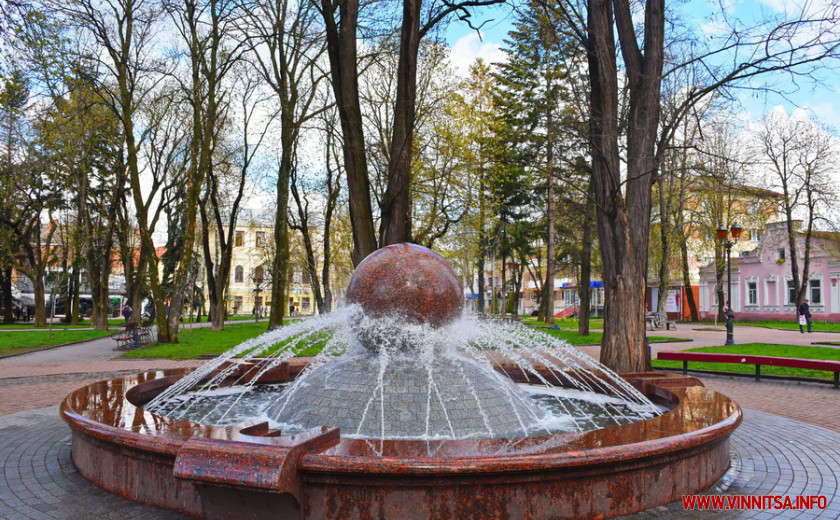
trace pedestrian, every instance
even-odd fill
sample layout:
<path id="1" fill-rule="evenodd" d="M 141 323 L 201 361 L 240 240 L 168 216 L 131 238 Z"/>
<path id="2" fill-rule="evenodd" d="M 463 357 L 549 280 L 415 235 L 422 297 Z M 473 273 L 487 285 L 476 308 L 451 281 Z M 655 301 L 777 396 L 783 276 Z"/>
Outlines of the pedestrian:
<path id="1" fill-rule="evenodd" d="M 799 326 L 801 334 L 806 332 L 802 328 L 807 325 L 807 332 L 810 333 L 812 332 L 812 325 L 811 314 L 809 306 L 809 300 L 805 298 L 800 305 L 798 310 L 799 318 Z"/>
<path id="2" fill-rule="evenodd" d="M 132 313 L 132 308 L 127 304 L 123 307 L 122 314 L 126 323 L 128 322 Z"/>
<path id="3" fill-rule="evenodd" d="M 292 304 L 290 304 L 289 307 L 289 316 L 294 316 L 295 308 L 296 307 Z"/>

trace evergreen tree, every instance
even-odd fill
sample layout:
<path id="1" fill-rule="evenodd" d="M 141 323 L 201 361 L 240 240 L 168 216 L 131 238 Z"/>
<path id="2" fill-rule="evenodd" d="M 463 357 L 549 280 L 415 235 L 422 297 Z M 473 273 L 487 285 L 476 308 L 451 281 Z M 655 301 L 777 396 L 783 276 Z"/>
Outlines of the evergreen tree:
<path id="1" fill-rule="evenodd" d="M 515 170 L 528 175 L 534 182 L 527 188 L 534 191 L 543 208 L 541 229 L 546 245 L 546 266 L 539 314 L 545 323 L 553 323 L 553 282 L 556 271 L 556 226 L 557 204 L 555 184 L 563 169 L 560 161 L 563 148 L 569 148 L 568 130 L 562 129 L 570 95 L 569 78 L 575 74 L 573 65 L 575 53 L 574 41 L 566 32 L 553 0 L 548 2 L 529 0 L 519 13 L 506 42 L 507 63 L 500 64 L 496 78 L 500 87 L 496 97 L 496 103 L 501 113 L 500 147 L 505 150 L 503 162 L 516 166 Z M 520 229 L 535 229 L 527 226 Z"/>

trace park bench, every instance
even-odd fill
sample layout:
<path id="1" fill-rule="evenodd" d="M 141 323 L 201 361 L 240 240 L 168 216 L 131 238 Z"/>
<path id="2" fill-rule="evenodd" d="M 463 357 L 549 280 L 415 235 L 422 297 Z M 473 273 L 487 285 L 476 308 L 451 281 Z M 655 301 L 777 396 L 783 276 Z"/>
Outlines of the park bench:
<path id="1" fill-rule="evenodd" d="M 660 329 L 664 327 L 669 331 L 673 325 L 673 330 L 677 330 L 677 324 L 675 319 L 669 318 L 665 312 L 646 312 L 646 322 L 650 330 Z"/>
<path id="2" fill-rule="evenodd" d="M 774 366 L 827 371 L 834 373 L 833 383 L 835 388 L 840 388 L 840 361 L 791 358 L 718 353 L 682 352 L 663 351 L 658 353 L 657 359 L 662 360 L 683 361 L 683 374 L 687 374 L 688 362 L 705 362 L 728 363 L 751 365 L 755 365 L 755 381 L 761 380 L 761 366 Z"/>
<path id="3" fill-rule="evenodd" d="M 127 323 L 123 330 L 111 335 L 112 339 L 116 341 L 117 345 L 113 350 L 131 350 L 150 343 L 156 339 L 155 326 L 149 320 L 142 323 Z"/>

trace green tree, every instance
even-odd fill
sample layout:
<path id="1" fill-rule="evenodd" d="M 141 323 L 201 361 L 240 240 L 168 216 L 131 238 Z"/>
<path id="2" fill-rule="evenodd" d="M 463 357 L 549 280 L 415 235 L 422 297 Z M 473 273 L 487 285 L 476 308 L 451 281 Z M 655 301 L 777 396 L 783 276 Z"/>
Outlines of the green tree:
<path id="1" fill-rule="evenodd" d="M 78 80 L 71 80 L 71 90 L 67 97 L 56 98 L 52 106 L 37 125 L 40 147 L 45 158 L 63 179 L 62 185 L 76 194 L 72 200 L 76 221 L 74 236 L 78 243 L 66 249 L 66 254 L 78 250 L 81 258 L 71 258 L 64 260 L 73 266 L 74 288 L 79 289 L 78 274 L 85 268 L 93 302 L 92 325 L 96 330 L 107 330 L 110 304 L 109 285 L 115 237 L 114 230 L 120 205 L 124 204 L 126 179 L 121 153 L 122 138 L 120 125 L 113 112 L 101 103 L 94 84 L 81 76 Z M 76 290 L 67 314 L 74 323 L 78 315 L 78 290 Z"/>
<path id="2" fill-rule="evenodd" d="M 554 308 L 553 285 L 557 270 L 556 228 L 557 222 L 557 204 L 556 183 L 561 174 L 563 154 L 573 149 L 575 127 L 569 128 L 566 113 L 573 112 L 569 89 L 573 84 L 575 56 L 577 52 L 573 36 L 567 33 L 563 19 L 554 3 L 533 0 L 522 6 L 506 42 L 507 62 L 500 64 L 497 76 L 499 87 L 497 103 L 505 119 L 506 131 L 504 135 L 511 153 L 511 158 L 530 170 L 535 179 L 543 206 L 545 249 L 545 277 L 542 282 L 540 317 L 547 324 L 553 323 Z"/>
<path id="3" fill-rule="evenodd" d="M 18 69 L 12 71 L 5 80 L 0 95 L 0 140 L 2 144 L 2 154 L 0 154 L 0 311 L 3 315 L 4 323 L 14 322 L 12 290 L 12 273 L 17 248 L 16 243 L 17 238 L 10 224 L 16 220 L 13 201 L 15 186 L 13 180 L 19 175 L 18 166 L 19 152 L 23 143 L 24 113 L 29 97 L 29 91 L 24 73 Z"/>

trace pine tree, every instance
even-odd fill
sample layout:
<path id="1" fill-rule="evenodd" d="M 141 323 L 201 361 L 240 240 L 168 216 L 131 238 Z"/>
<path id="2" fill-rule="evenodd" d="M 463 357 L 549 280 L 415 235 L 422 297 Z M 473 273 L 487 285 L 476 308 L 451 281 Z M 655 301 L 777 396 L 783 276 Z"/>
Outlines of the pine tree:
<path id="1" fill-rule="evenodd" d="M 500 65 L 496 77 L 500 87 L 496 101 L 501 113 L 500 148 L 506 151 L 502 159 L 506 165 L 517 165 L 514 170 L 533 179 L 532 188 L 544 204 L 543 225 L 546 248 L 546 267 L 539 315 L 545 323 L 553 323 L 553 282 L 556 271 L 555 221 L 557 212 L 555 186 L 557 178 L 561 175 L 560 152 L 568 142 L 567 129 L 562 128 L 571 93 L 568 78 L 576 74 L 573 64 L 575 53 L 574 40 L 567 34 L 553 2 L 530 0 L 523 6 L 505 43 L 508 62 Z M 533 230 L 533 226 L 521 228 Z"/>

